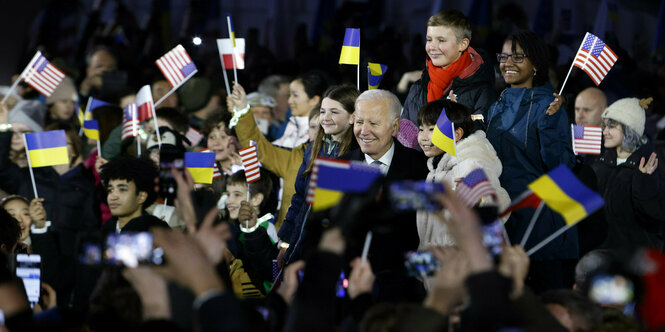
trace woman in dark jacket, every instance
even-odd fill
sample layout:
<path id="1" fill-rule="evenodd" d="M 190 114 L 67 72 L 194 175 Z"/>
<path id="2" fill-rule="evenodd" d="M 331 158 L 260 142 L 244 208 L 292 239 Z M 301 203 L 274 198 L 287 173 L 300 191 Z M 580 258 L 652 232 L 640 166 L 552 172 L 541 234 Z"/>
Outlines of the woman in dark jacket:
<path id="1" fill-rule="evenodd" d="M 605 152 L 592 166 L 598 178 L 599 189 L 605 201 L 604 209 L 609 231 L 603 247 L 611 249 L 631 249 L 641 247 L 650 247 L 664 250 L 663 230 L 665 223 L 665 183 L 662 172 L 657 170 L 658 161 L 653 147 L 644 135 L 645 121 L 645 110 L 648 106 L 648 101 L 635 98 L 627 98 L 616 101 L 602 113 L 602 122 Z"/>
<path id="2" fill-rule="evenodd" d="M 487 137 L 494 147 L 503 165 L 503 171 L 500 177 L 501 186 L 507 190 L 512 200 L 527 190 L 527 185 L 563 163 L 571 169 L 574 165 L 574 157 L 571 147 L 570 129 L 565 110 L 558 111 L 560 105 L 553 95 L 555 91 L 549 82 L 547 73 L 549 61 L 546 44 L 532 31 L 518 31 L 506 39 L 501 53 L 497 55 L 502 75 L 509 87 L 502 91 L 500 98 L 490 108 L 488 115 Z M 574 227 L 531 256 L 530 286 L 537 292 L 553 288 L 561 288 L 565 286 L 564 279 L 572 278 L 574 262 L 566 261 L 578 258 L 578 242 L 576 229 Z M 561 216 L 545 206 L 542 210 L 524 249 L 529 249 L 554 232 L 565 225 Z M 513 212 L 505 225 L 512 243 L 520 243 L 534 212 L 532 209 L 521 209 Z"/>
<path id="3" fill-rule="evenodd" d="M 494 69 L 481 55 L 482 51 L 478 52 L 469 46 L 471 38 L 471 23 L 461 12 L 454 10 L 448 10 L 430 17 L 427 24 L 427 41 L 426 45 L 427 59 L 427 68 L 423 73 L 420 80 L 416 81 L 411 87 L 404 103 L 404 108 L 401 117 L 417 123 L 418 110 L 431 101 L 449 97 L 451 92 L 454 100 L 471 109 L 473 113 L 482 115 L 486 117 L 489 107 L 496 99 L 496 94 L 494 90 Z"/>

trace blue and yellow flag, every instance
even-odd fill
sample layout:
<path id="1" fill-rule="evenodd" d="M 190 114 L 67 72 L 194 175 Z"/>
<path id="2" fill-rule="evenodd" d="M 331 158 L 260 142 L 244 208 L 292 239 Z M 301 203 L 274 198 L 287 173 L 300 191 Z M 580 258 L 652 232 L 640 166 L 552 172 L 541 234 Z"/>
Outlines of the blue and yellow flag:
<path id="1" fill-rule="evenodd" d="M 380 168 L 371 166 L 362 162 L 334 160 L 321 158 L 317 158 L 318 164 L 318 168 L 316 176 L 316 187 L 314 190 L 314 196 L 313 211 L 323 210 L 334 206 L 339 203 L 345 193 L 362 193 L 369 189 L 375 180 L 382 176 Z"/>
<path id="2" fill-rule="evenodd" d="M 387 66 L 382 64 L 376 63 L 368 63 L 368 89 L 378 89 L 380 83 L 388 68 Z"/>
<path id="3" fill-rule="evenodd" d="M 185 152 L 185 166 L 190 173 L 195 183 L 200 183 L 211 184 L 213 179 L 213 174 L 215 163 L 215 153 L 209 152 Z"/>
<path id="4" fill-rule="evenodd" d="M 49 131 L 25 134 L 26 146 L 31 167 L 41 167 L 65 164 L 69 164 L 66 135 L 64 130 L 57 130 L 53 131 Z"/>
<path id="5" fill-rule="evenodd" d="M 454 129 L 454 125 L 447 117 L 445 107 L 442 111 L 434 129 L 431 140 L 434 145 L 441 149 L 445 152 L 453 156 L 456 156 L 455 142 Z"/>
<path id="6" fill-rule="evenodd" d="M 85 120 L 92 120 L 92 112 L 95 108 L 108 105 L 112 105 L 111 104 L 101 100 L 93 98 L 94 97 L 89 97 L 87 105 L 86 104 L 86 109 L 84 110 L 79 109 L 78 116 L 79 122 L 82 127 Z"/>
<path id="7" fill-rule="evenodd" d="M 84 134 L 90 139 L 99 140 L 99 128 L 98 121 L 96 120 L 86 120 L 84 123 L 83 128 Z"/>
<path id="8" fill-rule="evenodd" d="M 552 209 L 562 215 L 567 225 L 573 225 L 603 206 L 604 202 L 601 196 L 584 186 L 565 165 L 561 165 L 553 170 L 537 179 L 527 186 L 537 195 Z"/>
<path id="9" fill-rule="evenodd" d="M 360 29 L 348 28 L 346 30 L 342 48 L 339 61 L 339 64 L 344 64 L 359 65 L 360 51 Z"/>
<path id="10" fill-rule="evenodd" d="M 235 34 L 233 27 L 232 21 L 231 18 L 231 14 L 227 15 L 227 20 L 229 32 L 229 35 L 232 42 L 233 48 L 235 48 L 236 47 Z"/>

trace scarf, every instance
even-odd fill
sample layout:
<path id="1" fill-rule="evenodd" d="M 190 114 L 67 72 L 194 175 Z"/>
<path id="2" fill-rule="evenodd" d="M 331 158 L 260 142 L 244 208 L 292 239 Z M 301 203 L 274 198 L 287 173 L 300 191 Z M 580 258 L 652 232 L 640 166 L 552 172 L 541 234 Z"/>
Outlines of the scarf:
<path id="1" fill-rule="evenodd" d="M 452 80 L 460 75 L 463 71 L 466 68 L 471 64 L 472 60 L 467 50 L 461 54 L 460 58 L 446 68 L 445 69 L 434 65 L 430 59 L 427 60 L 427 68 L 430 79 L 428 84 L 427 101 L 430 102 L 442 98 L 445 92 L 451 84 Z"/>

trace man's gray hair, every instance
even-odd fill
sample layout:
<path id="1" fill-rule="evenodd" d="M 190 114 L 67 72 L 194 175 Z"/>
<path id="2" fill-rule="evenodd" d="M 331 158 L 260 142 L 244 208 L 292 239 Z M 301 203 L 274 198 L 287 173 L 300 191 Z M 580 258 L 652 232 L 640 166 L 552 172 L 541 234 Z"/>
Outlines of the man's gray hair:
<path id="1" fill-rule="evenodd" d="M 398 119 L 400 117 L 402 106 L 399 100 L 396 95 L 391 92 L 387 90 L 377 89 L 367 90 L 361 93 L 359 97 L 357 98 L 354 106 L 357 106 L 359 102 L 363 101 L 367 101 L 385 99 L 388 101 L 389 110 L 392 116 L 392 120 Z"/>
<path id="2" fill-rule="evenodd" d="M 274 98 L 276 97 L 281 84 L 287 83 L 286 84 L 290 83 L 289 77 L 282 75 L 270 75 L 264 79 L 260 82 L 257 88 L 258 92 L 266 94 Z"/>

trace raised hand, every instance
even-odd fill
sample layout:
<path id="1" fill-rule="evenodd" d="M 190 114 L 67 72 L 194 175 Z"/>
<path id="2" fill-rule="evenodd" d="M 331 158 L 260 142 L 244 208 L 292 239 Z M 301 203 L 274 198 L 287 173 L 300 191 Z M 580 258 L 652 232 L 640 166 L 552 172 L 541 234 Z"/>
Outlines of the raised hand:
<path id="1" fill-rule="evenodd" d="M 645 165 L 645 158 L 643 157 L 641 158 L 639 168 L 640 172 L 644 173 L 645 174 L 653 174 L 653 173 L 657 168 L 658 163 L 658 159 L 656 153 L 654 152 L 653 151 Z"/>
<path id="2" fill-rule="evenodd" d="M 246 93 L 243 87 L 239 84 L 235 82 L 233 82 L 233 90 L 230 97 L 236 109 L 237 110 L 241 110 L 247 107 L 247 100 Z"/>
<path id="3" fill-rule="evenodd" d="M 231 235 L 228 225 L 225 223 L 220 223 L 214 226 L 214 222 L 217 218 L 218 212 L 218 208 L 212 208 L 205 217 L 200 227 L 193 236 L 199 244 L 213 264 L 218 264 L 224 257 L 227 248 L 226 244 Z"/>
<path id="4" fill-rule="evenodd" d="M 137 268 L 127 268 L 123 270 L 122 274 L 138 294 L 142 304 L 143 310 L 143 320 L 158 319 L 169 319 L 171 315 L 170 306 L 170 301 L 168 293 L 166 281 L 159 275 L 147 267 L 142 266 Z"/>
<path id="5" fill-rule="evenodd" d="M 29 213 L 35 228 L 41 228 L 45 227 L 46 219 L 47 221 L 46 213 L 45 209 L 43 205 L 44 198 L 35 198 L 30 202 L 29 209 Z"/>
<path id="6" fill-rule="evenodd" d="M 558 93 L 552 93 L 555 97 L 555 99 L 551 102 L 546 111 L 546 114 L 551 116 L 552 115 L 556 113 L 561 107 L 563 103 L 563 97 L 557 94 Z"/>
<path id="7" fill-rule="evenodd" d="M 284 270 L 284 280 L 277 291 L 277 292 L 284 300 L 287 304 L 291 303 L 299 286 L 299 279 L 298 275 L 299 271 L 303 271 L 305 267 L 305 263 L 303 260 L 299 260 L 288 265 Z"/>
<path id="8" fill-rule="evenodd" d="M 515 299 L 521 296 L 524 286 L 524 282 L 529 270 L 529 257 L 521 246 L 517 245 L 512 247 L 507 246 L 503 248 L 500 263 L 498 267 L 498 272 L 508 278 L 513 279 L 513 290 L 511 293 L 511 298 Z"/>
<path id="9" fill-rule="evenodd" d="M 350 299 L 355 299 L 359 295 L 371 292 L 374 284 L 375 278 L 369 259 L 363 264 L 361 258 L 357 257 L 351 263 L 352 269 L 349 278 L 349 285 L 348 290 Z"/>

